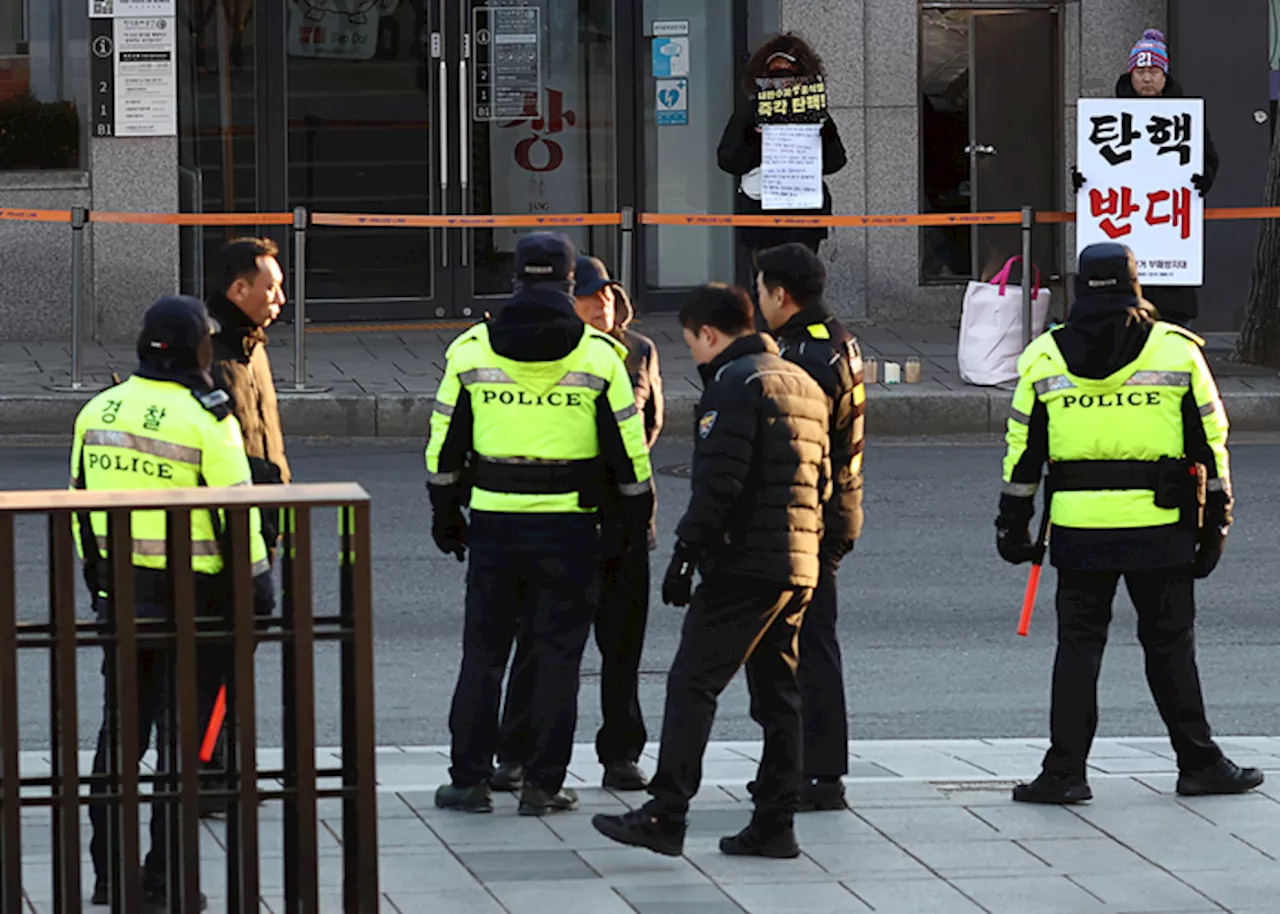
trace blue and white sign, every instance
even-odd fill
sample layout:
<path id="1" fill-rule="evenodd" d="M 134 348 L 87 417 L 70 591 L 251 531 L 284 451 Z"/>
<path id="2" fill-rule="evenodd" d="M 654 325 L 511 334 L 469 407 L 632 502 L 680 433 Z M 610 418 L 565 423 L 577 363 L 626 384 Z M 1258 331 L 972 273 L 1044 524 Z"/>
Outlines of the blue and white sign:
<path id="1" fill-rule="evenodd" d="M 689 76 L 690 39 L 686 37 L 676 38 L 655 38 L 652 42 L 652 68 L 654 78 L 668 78 Z"/>
<path id="2" fill-rule="evenodd" d="M 688 104 L 688 79 L 660 79 L 656 81 L 656 113 L 658 126 L 685 126 L 689 125 Z"/>

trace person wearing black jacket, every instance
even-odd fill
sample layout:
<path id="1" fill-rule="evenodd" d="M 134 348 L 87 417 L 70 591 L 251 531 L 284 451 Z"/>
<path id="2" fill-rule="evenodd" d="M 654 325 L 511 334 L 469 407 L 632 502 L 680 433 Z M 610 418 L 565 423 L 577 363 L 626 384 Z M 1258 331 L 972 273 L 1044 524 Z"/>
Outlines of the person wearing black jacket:
<path id="1" fill-rule="evenodd" d="M 595 640 L 601 656 L 600 696 L 603 722 L 596 738 L 597 755 L 604 770 L 603 787 L 626 791 L 643 791 L 649 782 L 638 763 L 648 737 L 639 700 L 639 672 L 648 618 L 650 577 L 648 552 L 656 546 L 655 518 L 649 520 L 648 541 L 623 543 L 616 517 L 605 523 L 602 540 L 601 585 L 594 626 Z M 575 313 L 584 323 L 612 336 L 627 347 L 626 364 L 635 395 L 636 409 L 644 419 L 646 446 L 652 450 L 664 423 L 665 404 L 656 345 L 651 339 L 628 328 L 635 314 L 622 285 L 610 279 L 605 265 L 596 257 L 578 256 L 575 269 Z M 531 643 L 521 638 L 508 680 L 502 720 L 502 741 L 498 755 L 498 766 L 489 784 L 496 790 L 519 791 L 523 786 L 524 763 L 532 751 L 532 732 L 529 702 L 532 692 Z"/>
<path id="2" fill-rule="evenodd" d="M 760 47 L 748 62 L 745 69 L 744 93 L 725 128 L 718 147 L 718 163 L 721 170 L 738 178 L 737 213 L 744 215 L 760 215 L 762 211 L 760 184 L 760 171 L 762 163 L 762 133 L 757 116 L 756 79 L 814 76 L 822 74 L 822 60 L 804 40 L 788 32 L 775 37 Z M 803 243 L 816 253 L 829 233 L 827 228 L 747 228 L 736 229 L 739 242 L 751 252 L 793 241 Z M 827 118 L 822 127 L 823 175 L 832 175 L 843 169 L 847 163 L 847 154 L 834 120 Z M 824 198 L 821 210 L 770 211 L 769 215 L 830 215 L 833 211 L 832 196 L 824 181 Z"/>
<path id="3" fill-rule="evenodd" d="M 782 357 L 802 367 L 822 388 L 829 405 L 833 495 L 826 505 L 818 582 L 800 634 L 799 679 L 804 711 L 804 784 L 799 805 L 802 811 L 844 808 L 843 776 L 848 772 L 848 728 L 841 649 L 837 627 L 837 573 L 841 560 L 852 551 L 863 527 L 863 462 L 865 393 L 861 355 L 856 340 L 823 304 L 827 270 L 820 259 L 803 245 L 792 243 L 758 253 L 757 299 L 763 314 L 779 344 Z"/>
<path id="4" fill-rule="evenodd" d="M 592 825 L 611 840 L 673 856 L 682 854 L 688 804 L 700 787 L 702 759 L 714 720 L 717 698 L 745 664 L 753 718 L 764 728 L 764 748 L 754 794 L 756 811 L 746 830 L 719 842 L 725 854 L 787 858 L 799 855 L 793 824 L 801 786 L 801 708 L 796 674 L 798 633 L 818 575 L 824 504 L 830 494 L 828 406 L 821 388 L 800 368 L 782 359 L 772 338 L 754 333 L 752 304 L 745 290 L 716 285 L 697 288 L 679 315 L 683 331 L 705 383 L 696 422 L 690 503 L 676 530 L 678 542 L 663 583 L 663 602 L 688 607 L 678 650 L 669 674 L 658 768 L 648 789 L 652 800 L 624 816 L 594 816 Z M 695 592 L 691 586 L 695 567 L 703 578 Z"/>
<path id="5" fill-rule="evenodd" d="M 1115 96 L 1119 98 L 1186 98 L 1183 88 L 1171 75 L 1167 47 L 1163 33 L 1155 29 L 1148 29 L 1131 51 L 1128 71 L 1120 76 L 1115 86 Z M 1161 319 L 1187 327 L 1198 317 L 1198 294 L 1195 286 L 1149 286 L 1144 288 L 1145 299 L 1156 308 Z M 1206 125 L 1204 132 L 1203 172 L 1192 176 L 1192 183 L 1201 197 L 1206 197 L 1213 187 L 1220 165 L 1217 149 Z M 1073 183 L 1077 192 L 1088 183 L 1088 178 L 1073 170 Z"/>

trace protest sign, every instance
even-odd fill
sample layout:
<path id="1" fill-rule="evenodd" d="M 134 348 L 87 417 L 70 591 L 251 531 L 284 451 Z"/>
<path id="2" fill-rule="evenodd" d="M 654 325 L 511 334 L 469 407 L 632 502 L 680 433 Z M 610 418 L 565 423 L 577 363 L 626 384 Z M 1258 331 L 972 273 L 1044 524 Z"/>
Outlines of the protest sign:
<path id="1" fill-rule="evenodd" d="M 1124 99 L 1079 99 L 1077 169 L 1086 179 L 1077 200 L 1077 251 L 1100 242 L 1119 242 L 1133 249 L 1138 263 L 1140 282 L 1145 285 L 1199 286 L 1203 281 L 1204 238 L 1203 227 L 1204 202 L 1192 183 L 1192 177 L 1203 172 L 1204 142 L 1204 106 L 1203 99 L 1164 98 Z"/>

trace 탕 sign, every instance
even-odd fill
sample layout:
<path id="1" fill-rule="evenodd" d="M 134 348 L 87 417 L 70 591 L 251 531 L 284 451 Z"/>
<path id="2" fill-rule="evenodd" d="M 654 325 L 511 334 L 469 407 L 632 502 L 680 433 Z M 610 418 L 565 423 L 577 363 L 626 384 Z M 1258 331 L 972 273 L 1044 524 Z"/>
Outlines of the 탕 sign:
<path id="1" fill-rule="evenodd" d="M 1134 250 L 1141 284 L 1195 286 L 1203 284 L 1204 234 L 1204 201 L 1193 185 L 1193 177 L 1202 173 L 1204 152 L 1204 106 L 1203 99 L 1160 98 L 1154 99 L 1079 99 L 1077 169 L 1086 180 L 1077 199 L 1077 251 L 1096 243 L 1121 243 Z"/>

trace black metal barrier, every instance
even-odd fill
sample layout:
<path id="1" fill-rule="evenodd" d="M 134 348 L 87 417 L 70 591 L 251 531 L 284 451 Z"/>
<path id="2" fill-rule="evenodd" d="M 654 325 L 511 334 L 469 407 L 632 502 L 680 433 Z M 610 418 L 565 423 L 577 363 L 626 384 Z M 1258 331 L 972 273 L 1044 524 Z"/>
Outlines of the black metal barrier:
<path id="1" fill-rule="evenodd" d="M 292 914 L 319 912 L 318 799 L 342 799 L 343 910 L 351 914 L 378 911 L 370 497 L 356 483 L 128 492 L 40 491 L 0 493 L 0 912 L 19 912 L 24 908 L 22 857 L 23 808 L 49 808 L 52 827 L 53 911 L 81 913 L 89 892 L 81 881 L 81 809 L 96 806 L 107 813 L 111 912 L 137 912 L 142 906 L 140 811 L 148 805 L 166 811 L 168 911 L 179 914 L 199 911 L 201 800 L 227 800 L 226 910 L 232 914 L 257 914 L 260 904 L 259 801 L 282 801 L 285 909 Z M 166 511 L 168 564 L 171 614 L 167 620 L 136 619 L 130 511 L 148 509 Z M 48 736 L 52 776 L 23 776 L 19 769 L 19 655 L 25 651 L 45 653 L 49 662 Z M 98 776 L 79 771 L 77 649 L 103 647 L 109 727 L 107 772 Z M 198 616 L 189 519 L 194 511 L 225 508 L 229 602 L 222 616 Z M 71 518 L 86 510 L 107 512 L 110 585 L 108 622 L 77 619 L 77 603 L 83 589 Z M 168 668 L 168 769 L 139 774 L 138 651 L 154 652 Z M 16 515 L 48 516 L 48 621 L 18 623 Z M 282 645 L 283 766 L 271 770 L 258 767 L 254 651 L 264 642 Z M 210 722 L 197 714 L 197 655 L 220 646 L 231 667 L 225 679 L 227 776 L 201 772 L 199 752 Z M 284 535 L 279 556 L 283 584 L 273 616 L 255 616 L 249 536 L 249 507 L 282 507 Z M 339 767 L 316 767 L 315 645 L 327 641 L 340 644 L 341 756 Z M 338 507 L 340 522 L 340 598 L 337 616 L 313 614 L 312 509 Z"/>

